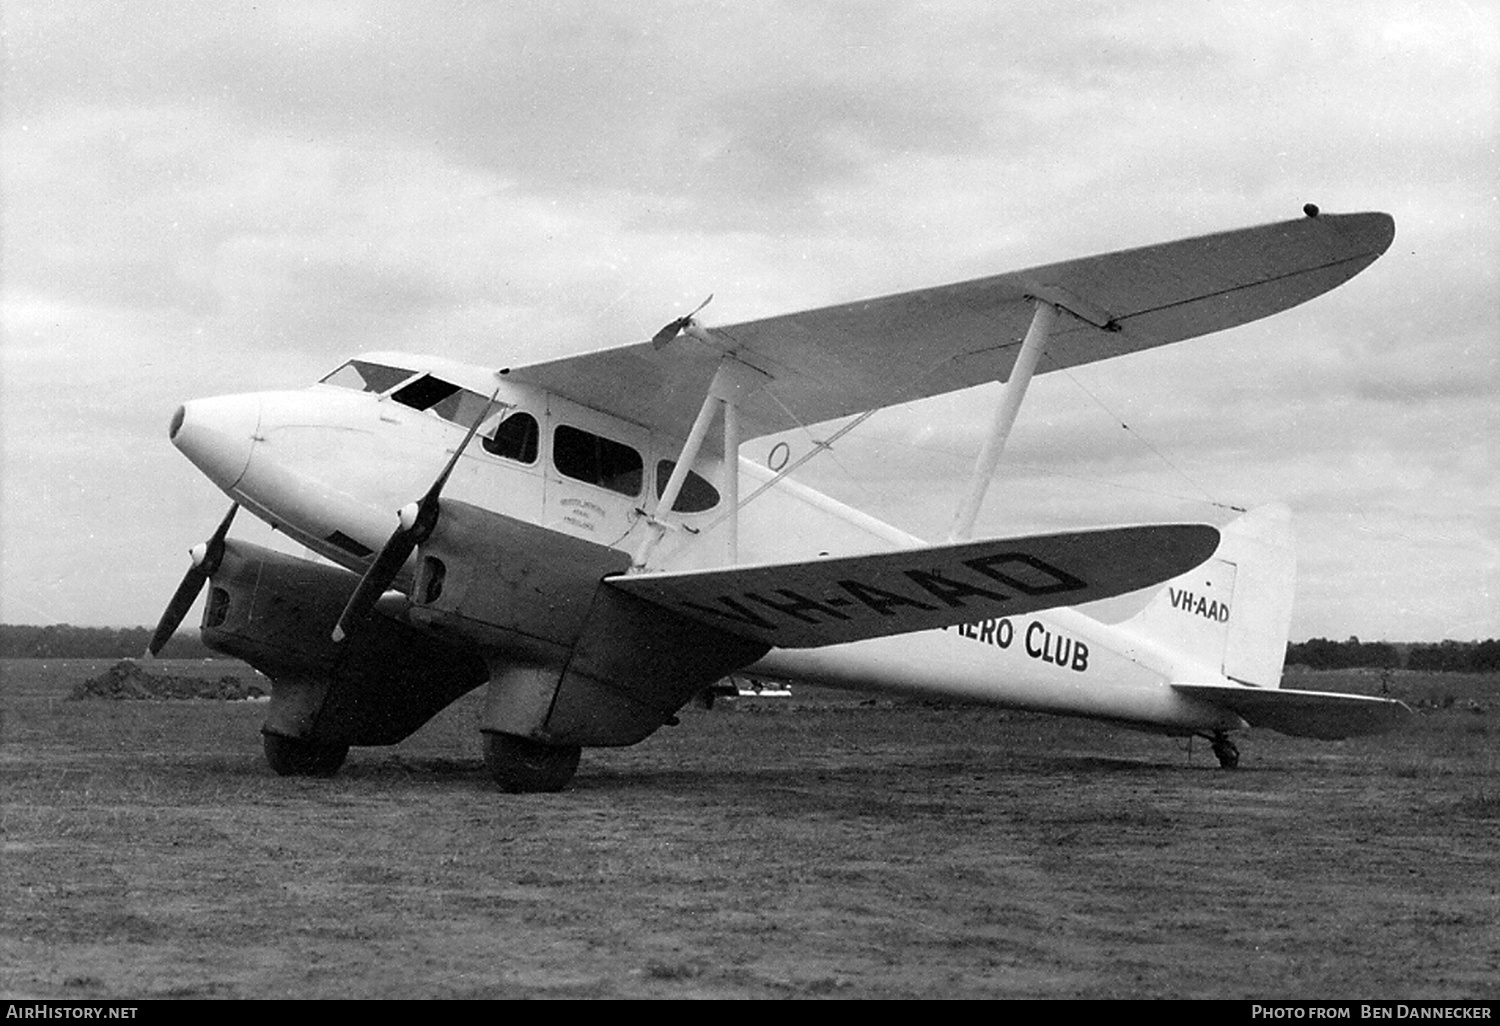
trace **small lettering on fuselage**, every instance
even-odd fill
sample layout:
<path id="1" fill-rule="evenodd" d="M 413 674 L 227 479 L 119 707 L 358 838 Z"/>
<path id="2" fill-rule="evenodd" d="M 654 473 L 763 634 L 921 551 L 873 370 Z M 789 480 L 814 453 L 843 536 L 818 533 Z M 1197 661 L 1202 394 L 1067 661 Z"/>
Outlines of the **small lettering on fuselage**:
<path id="1" fill-rule="evenodd" d="M 602 506 L 590 501 L 570 497 L 561 499 L 558 504 L 563 514 L 563 522 L 587 531 L 597 532 L 596 518 L 602 519 L 607 517 L 607 512 Z"/>
<path id="2" fill-rule="evenodd" d="M 1188 591 L 1169 587 L 1167 592 L 1173 608 L 1219 622 L 1227 622 L 1230 617 L 1230 604 L 1211 600 Z"/>
<path id="3" fill-rule="evenodd" d="M 1090 649 L 1085 642 L 1057 633 L 1041 621 L 1031 620 L 1021 633 L 1022 646 L 1029 657 L 1079 672 L 1087 672 Z M 1011 620 L 1002 618 L 957 625 L 943 630 L 954 630 L 961 636 L 1008 650 L 1018 633 Z"/>

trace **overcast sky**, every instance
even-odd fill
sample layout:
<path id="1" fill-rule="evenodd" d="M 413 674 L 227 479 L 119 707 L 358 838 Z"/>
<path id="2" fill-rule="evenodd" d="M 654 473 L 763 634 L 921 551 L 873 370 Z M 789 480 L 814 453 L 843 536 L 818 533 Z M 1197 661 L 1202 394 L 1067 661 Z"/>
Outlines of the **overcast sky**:
<path id="1" fill-rule="evenodd" d="M 166 441 L 167 418 L 187 397 L 307 385 L 356 351 L 383 347 L 432 352 L 494 366 L 642 339 L 713 292 L 704 321 L 722 323 L 1299 215 L 1302 205 L 1393 213 L 1398 235 L 1388 254 L 1342 289 L 1265 322 L 1035 381 L 979 526 L 993 533 L 1159 520 L 1226 520 L 1228 507 L 1287 501 L 1299 530 L 1301 579 L 1292 635 L 1427 640 L 1500 636 L 1500 152 L 1500 16 L 1494 3 L 1396 0 L 1337 3 L 464 3 L 11 3 L 3 9 L 3 343 L 0 347 L 0 622 L 108 625 L 152 623 L 228 501 Z M 924 536 L 943 536 L 995 396 L 986 389 L 876 414 L 804 479 Z"/>

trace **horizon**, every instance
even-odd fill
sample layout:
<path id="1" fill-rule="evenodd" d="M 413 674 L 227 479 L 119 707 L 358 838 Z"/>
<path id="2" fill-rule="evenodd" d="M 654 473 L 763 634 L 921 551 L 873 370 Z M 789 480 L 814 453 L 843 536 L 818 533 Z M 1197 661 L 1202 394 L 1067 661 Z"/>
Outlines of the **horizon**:
<path id="1" fill-rule="evenodd" d="M 1459 639 L 1446 638 L 1433 640 L 1374 638 L 1361 638 L 1355 634 L 1343 639 L 1324 636 L 1317 636 L 1300 639 L 1288 638 L 1288 645 L 1299 645 L 1318 640 L 1323 640 L 1343 644 L 1354 640 L 1362 644 L 1387 644 L 1397 648 L 1416 646 L 1438 646 L 1445 643 L 1461 645 L 1477 645 L 1489 641 L 1500 640 L 1500 637 L 1482 637 Z M 50 627 L 86 630 L 122 631 L 140 631 L 149 633 L 155 629 L 156 623 L 123 625 L 87 625 L 59 622 L 46 624 L 28 623 L 0 623 L 0 630 L 11 628 L 24 628 L 45 629 Z M 163 648 L 168 652 L 173 641 L 186 636 L 198 641 L 199 627 L 178 629 Z M 170 654 L 157 658 L 170 659 Z"/>

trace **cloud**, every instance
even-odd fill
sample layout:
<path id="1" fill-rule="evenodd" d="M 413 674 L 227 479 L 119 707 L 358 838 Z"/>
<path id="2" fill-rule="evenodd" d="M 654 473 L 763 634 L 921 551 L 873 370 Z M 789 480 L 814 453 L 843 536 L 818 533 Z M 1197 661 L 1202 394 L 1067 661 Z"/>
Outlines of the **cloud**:
<path id="1" fill-rule="evenodd" d="M 713 291 L 710 319 L 723 323 L 1284 217 L 1313 200 L 1329 210 L 1392 209 L 1399 229 L 1390 254 L 1338 292 L 1260 325 L 1035 382 L 986 515 L 996 527 L 1227 514 L 1203 501 L 1292 500 L 1312 550 L 1299 624 L 1318 633 L 1403 636 L 1402 624 L 1499 624 L 1471 613 L 1494 589 L 1495 462 L 1500 206 L 1494 187 L 1500 94 L 1500 13 L 1488 6 L 1394 0 L 1291 8 L 1263 4 L 840 5 L 324 3 L 214 7 L 176 2 L 115 8 L 62 2 L 7 12 L 9 75 L 0 139 L 4 178 L 3 379 L 5 617 L 27 597 L 11 581 L 50 580 L 48 608 L 85 623 L 149 620 L 180 574 L 180 550 L 213 526 L 223 503 L 162 440 L 166 417 L 186 396 L 307 384 L 355 350 L 408 347 L 492 364 L 639 340 Z M 847 439 L 813 479 L 922 533 L 940 534 L 990 413 L 984 390 L 879 414 Z M 1358 542 L 1376 545 L 1390 581 L 1408 575 L 1407 595 L 1353 609 L 1338 575 L 1375 564 Z M 141 567 L 102 595 L 97 567 L 137 552 Z"/>

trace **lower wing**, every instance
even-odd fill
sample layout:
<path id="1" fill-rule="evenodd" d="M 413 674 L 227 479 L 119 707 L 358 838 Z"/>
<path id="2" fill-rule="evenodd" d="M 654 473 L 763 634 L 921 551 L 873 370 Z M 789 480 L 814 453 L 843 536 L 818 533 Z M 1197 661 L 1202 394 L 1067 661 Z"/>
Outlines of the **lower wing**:
<path id="1" fill-rule="evenodd" d="M 1218 544 L 1219 532 L 1211 526 L 1185 524 L 1140 526 L 960 543 L 804 562 L 677 572 L 653 572 L 605 577 L 606 585 L 728 633 L 776 647 L 812 647 L 938 628 L 989 617 L 1004 617 L 1115 596 L 1171 579 L 1210 558 Z"/>

